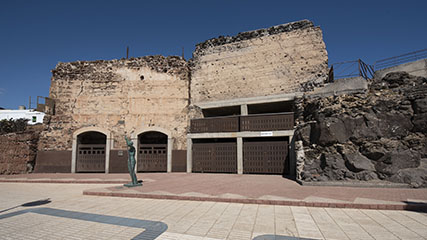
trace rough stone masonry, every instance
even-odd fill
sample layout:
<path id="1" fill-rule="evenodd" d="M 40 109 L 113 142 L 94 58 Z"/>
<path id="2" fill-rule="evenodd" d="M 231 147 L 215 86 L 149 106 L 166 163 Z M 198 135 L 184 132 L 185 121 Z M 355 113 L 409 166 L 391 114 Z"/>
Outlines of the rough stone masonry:
<path id="1" fill-rule="evenodd" d="M 180 57 L 149 56 L 137 58 L 105 61 L 82 61 L 67 63 L 59 63 L 53 71 L 50 90 L 50 97 L 55 100 L 55 114 L 51 116 L 45 131 L 41 134 L 39 148 L 45 158 L 53 157 L 56 152 L 61 151 L 66 161 L 71 162 L 72 138 L 75 131 L 82 128 L 95 127 L 111 132 L 108 141 L 111 137 L 111 149 L 126 149 L 122 136 L 129 135 L 139 128 L 153 126 L 169 130 L 174 140 L 174 149 L 185 149 L 185 137 L 187 126 L 189 71 L 186 61 Z"/>
<path id="2" fill-rule="evenodd" d="M 313 25 L 312 21 L 304 20 L 302 21 L 280 25 L 269 28 L 240 33 L 232 37 L 220 37 L 208 40 L 197 45 L 190 63 L 191 67 L 191 99 L 192 103 L 250 97 L 264 96 L 287 93 L 300 92 L 307 90 L 307 86 L 317 86 L 323 84 L 328 72 L 328 59 L 325 45 L 323 41 L 321 29 Z"/>
<path id="3" fill-rule="evenodd" d="M 62 161 L 61 171 L 69 172 L 73 142 L 73 134 L 80 130 L 94 127 L 110 132 L 107 141 L 111 141 L 111 150 L 125 150 L 123 136 L 136 131 L 141 128 L 156 127 L 170 132 L 173 140 L 173 150 L 186 151 L 186 136 L 190 118 L 201 117 L 201 112 L 196 105 L 190 104 L 195 102 L 270 95 L 299 91 L 307 86 L 322 84 L 327 72 L 327 55 L 320 28 L 315 26 L 308 19 L 259 30 L 241 33 L 233 37 L 221 37 L 212 39 L 197 45 L 192 60 L 188 62 L 179 57 L 150 56 L 137 58 L 105 61 L 80 61 L 68 63 L 59 63 L 53 71 L 49 97 L 55 100 L 56 112 L 49 119 L 46 130 L 40 135 L 39 156 L 43 157 L 45 164 L 56 165 Z M 45 169 L 52 169 L 48 165 Z"/>
<path id="4" fill-rule="evenodd" d="M 301 180 L 306 181 L 381 180 L 409 184 L 414 187 L 427 187 L 427 78 L 412 76 L 405 72 L 394 72 L 387 74 L 383 79 L 374 79 L 367 92 L 322 98 L 302 98 L 296 101 L 297 110 L 296 115 L 296 133 L 299 149 L 297 154 L 300 167 L 298 174 Z"/>
<path id="5" fill-rule="evenodd" d="M 42 126 L 31 126 L 24 130 L 0 135 L 0 174 L 19 174 L 31 172 L 33 171 L 37 153 L 37 149 L 40 133 L 42 129 Z"/>

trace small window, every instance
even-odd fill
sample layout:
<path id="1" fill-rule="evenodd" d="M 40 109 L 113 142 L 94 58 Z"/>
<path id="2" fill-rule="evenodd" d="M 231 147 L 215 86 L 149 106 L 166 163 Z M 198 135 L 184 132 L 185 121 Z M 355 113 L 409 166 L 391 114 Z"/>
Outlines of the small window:
<path id="1" fill-rule="evenodd" d="M 35 116 L 32 117 L 32 122 L 36 122 L 37 121 L 37 117 Z"/>

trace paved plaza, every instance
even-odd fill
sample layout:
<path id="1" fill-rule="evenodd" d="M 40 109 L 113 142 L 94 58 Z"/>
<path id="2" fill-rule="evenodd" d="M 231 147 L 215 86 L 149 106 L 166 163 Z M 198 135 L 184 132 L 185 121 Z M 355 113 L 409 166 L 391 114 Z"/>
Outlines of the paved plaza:
<path id="1" fill-rule="evenodd" d="M 388 239 L 427 239 L 427 214 L 422 212 L 389 210 L 350 209 L 236 203 L 223 202 L 107 197 L 82 195 L 82 191 L 93 188 L 114 187 L 118 184 L 11 183 L 3 181 L 0 185 L 0 239 L 177 239 L 281 239 Z"/>
<path id="2" fill-rule="evenodd" d="M 115 185 L 90 185 L 84 190 L 84 194 L 88 195 L 145 198 L 226 202 L 296 206 L 346 208 L 373 209 L 408 210 L 427 211 L 427 189 L 419 189 L 403 188 L 399 185 L 389 184 L 382 182 L 340 182 L 341 186 L 302 186 L 294 181 L 278 175 L 222 174 L 178 173 L 148 173 L 138 174 L 139 179 L 144 179 L 143 187 L 126 188 L 121 184 L 129 182 L 129 174 L 63 174 L 29 174 L 0 176 L 0 182 L 56 183 L 111 183 Z M 330 182 L 321 184 L 332 184 Z"/>

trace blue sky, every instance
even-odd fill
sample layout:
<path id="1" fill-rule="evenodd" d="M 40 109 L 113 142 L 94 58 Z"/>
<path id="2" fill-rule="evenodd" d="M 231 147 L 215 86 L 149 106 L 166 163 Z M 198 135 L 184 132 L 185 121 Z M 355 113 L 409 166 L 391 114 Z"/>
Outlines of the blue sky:
<path id="1" fill-rule="evenodd" d="M 309 19 L 322 28 L 330 63 L 360 58 L 369 64 L 377 60 L 421 49 L 427 48 L 427 1 L 373 1 L 328 1 L 324 0 L 286 1 L 217 0 L 213 1 L 165 0 L 149 1 L 137 0 L 107 1 L 88 0 L 50 1 L 40 1 L 0 0 L 0 107 L 15 109 L 20 105 L 28 105 L 29 95 L 35 100 L 35 96 L 49 96 L 51 72 L 58 62 L 64 62 L 81 60 L 114 59 L 126 57 L 126 46 L 130 46 L 130 56 L 135 57 L 149 55 L 180 55 L 184 46 L 186 60 L 190 58 L 196 43 L 221 35 L 234 35 L 240 32 L 252 30 L 304 19 Z"/>

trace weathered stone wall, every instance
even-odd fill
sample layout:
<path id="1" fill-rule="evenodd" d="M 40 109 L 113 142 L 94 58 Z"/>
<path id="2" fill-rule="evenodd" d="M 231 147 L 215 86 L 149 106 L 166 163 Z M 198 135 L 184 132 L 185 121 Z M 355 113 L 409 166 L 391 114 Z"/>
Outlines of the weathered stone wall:
<path id="1" fill-rule="evenodd" d="M 197 45 L 191 61 L 191 99 L 192 103 L 248 97 L 262 96 L 303 91 L 312 86 L 322 84 L 326 78 L 328 69 L 328 60 L 321 29 L 308 20 L 301 21 L 248 32 L 241 33 L 232 37 L 222 37 L 211 39 Z"/>
<path id="2" fill-rule="evenodd" d="M 374 79 L 367 92 L 363 93 L 334 96 L 323 98 L 303 98 L 296 101 L 297 110 L 296 114 L 297 162 L 297 177 L 304 181 L 369 180 L 382 180 L 409 184 L 414 187 L 427 187 L 427 79 L 410 75 L 405 72 L 388 73 L 383 79 Z"/>
<path id="3" fill-rule="evenodd" d="M 122 149 L 126 147 L 124 140 L 125 132 L 128 136 L 133 132 L 144 127 L 157 127 L 170 131 L 174 141 L 174 149 L 185 149 L 185 137 L 187 125 L 187 117 L 189 73 L 187 62 L 179 57 L 150 56 L 138 58 L 104 61 L 59 63 L 53 71 L 49 97 L 55 100 L 55 115 L 50 117 L 48 127 L 42 134 L 38 150 L 49 151 L 55 150 L 59 151 L 72 149 L 72 135 L 76 130 L 86 127 L 97 127 L 111 132 L 113 143 L 112 149 Z"/>
<path id="4" fill-rule="evenodd" d="M 32 172 L 35 162 L 40 131 L 34 127 L 23 132 L 10 133 L 2 135 L 0 135 L 0 174 L 20 174 L 25 173 Z"/>

